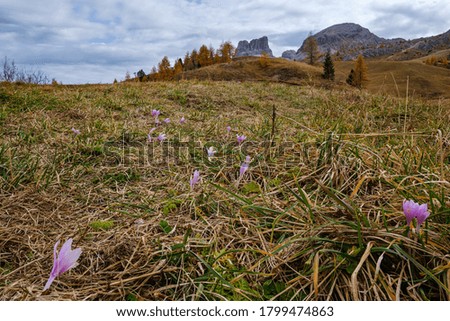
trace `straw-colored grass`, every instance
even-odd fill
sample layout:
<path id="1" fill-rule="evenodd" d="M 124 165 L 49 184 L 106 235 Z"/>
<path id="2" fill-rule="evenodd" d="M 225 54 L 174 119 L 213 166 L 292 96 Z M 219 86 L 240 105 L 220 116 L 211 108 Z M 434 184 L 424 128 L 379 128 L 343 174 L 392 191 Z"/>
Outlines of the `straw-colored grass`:
<path id="1" fill-rule="evenodd" d="M 351 90 L 339 91 L 261 82 L 253 83 L 180 81 L 182 82 L 48 87 L 0 84 L 0 300 L 448 300 L 450 283 L 450 104 L 444 100 L 429 101 L 397 99 Z M 82 251 L 78 266 L 58 277 L 47 292 L 42 291 L 52 267 L 53 246 L 58 239 L 65 241 L 70 236 Z M 401 204 L 405 198 L 428 204 L 431 215 L 418 233 L 406 226 Z M 147 143 L 147 132 L 154 127 L 151 109 L 161 109 L 160 119 L 170 118 L 171 122 L 158 128 L 153 134 L 166 133 L 168 139 L 162 143 Z M 252 158 L 248 171 L 238 180 L 239 169 L 247 154 Z M 188 181 L 195 169 L 200 170 L 201 180 L 192 191 Z M 205 148 L 212 145 L 219 151 L 208 161 Z M 236 134 L 244 134 L 248 138 L 241 147 L 236 144 Z M 78 137 L 73 134 L 72 126 L 82 132 Z M 178 124 L 183 115 L 187 124 Z M 233 127 L 228 135 L 226 125 Z"/>

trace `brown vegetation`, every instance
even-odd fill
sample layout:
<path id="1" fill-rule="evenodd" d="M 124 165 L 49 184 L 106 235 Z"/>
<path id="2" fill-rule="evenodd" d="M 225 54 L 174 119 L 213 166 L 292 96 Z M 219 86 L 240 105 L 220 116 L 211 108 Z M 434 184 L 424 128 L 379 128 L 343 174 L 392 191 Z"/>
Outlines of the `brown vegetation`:
<path id="1" fill-rule="evenodd" d="M 448 300 L 450 296 L 449 247 L 449 211 L 450 150 L 449 141 L 450 105 L 439 101 L 410 100 L 406 112 L 403 99 L 356 90 L 324 90 L 310 85 L 294 86 L 268 81 L 260 82 L 167 81 L 163 82 L 81 86 L 37 86 L 0 84 L 0 233 L 0 300 L 403 300 Z M 297 77 L 321 79 L 321 69 L 274 59 L 263 71 L 256 57 L 227 64 L 214 65 L 197 70 L 237 68 L 234 72 L 244 77 L 243 69 L 277 78 L 283 68 Z M 48 292 L 42 291 L 52 267 L 52 248 L 58 239 L 64 242 L 70 236 L 82 251 L 78 266 L 57 278 Z M 407 228 L 401 208 L 404 198 L 428 204 L 431 215 L 418 234 Z M 156 130 L 169 136 L 165 144 L 148 144 L 147 133 L 154 124 L 151 114 L 154 108 L 173 121 Z M 244 178 L 238 182 L 239 168 L 247 154 L 252 158 Z M 191 191 L 188 181 L 195 169 L 200 170 L 201 182 Z M 209 161 L 205 155 L 206 144 L 214 144 L 219 152 Z M 235 134 L 246 135 L 248 145 L 237 146 Z M 231 134 L 227 136 L 226 125 L 232 126 Z M 184 115 L 186 123 L 181 125 L 177 122 Z M 70 127 L 81 131 L 76 137 Z"/>

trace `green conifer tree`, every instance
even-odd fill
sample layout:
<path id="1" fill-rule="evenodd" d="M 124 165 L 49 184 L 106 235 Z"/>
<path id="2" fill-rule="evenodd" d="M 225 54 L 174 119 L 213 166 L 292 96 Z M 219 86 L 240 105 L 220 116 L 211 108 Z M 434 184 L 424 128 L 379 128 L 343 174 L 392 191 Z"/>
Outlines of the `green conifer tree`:
<path id="1" fill-rule="evenodd" d="M 334 81 L 335 75 L 334 65 L 331 56 L 329 49 L 326 54 L 325 59 L 323 65 L 323 75 L 322 75 L 324 79 L 328 79 L 329 80 Z"/>

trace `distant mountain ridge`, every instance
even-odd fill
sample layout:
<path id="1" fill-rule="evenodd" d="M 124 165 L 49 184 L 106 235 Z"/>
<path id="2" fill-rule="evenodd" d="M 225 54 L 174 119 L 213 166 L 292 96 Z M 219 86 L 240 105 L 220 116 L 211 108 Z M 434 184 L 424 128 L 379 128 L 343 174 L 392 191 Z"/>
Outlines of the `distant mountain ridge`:
<path id="1" fill-rule="evenodd" d="M 329 49 L 332 54 L 339 56 L 343 60 L 350 60 L 354 59 L 360 54 L 366 57 L 374 57 L 395 55 L 391 60 L 405 60 L 422 57 L 428 55 L 431 51 L 450 48 L 450 30 L 445 33 L 439 35 L 411 40 L 406 40 L 401 38 L 387 39 L 377 36 L 368 29 L 354 23 L 343 23 L 331 26 L 313 35 L 317 42 L 319 51 L 325 54 Z M 293 60 L 302 60 L 306 58 L 305 48 L 305 40 L 297 51 L 290 50 L 283 52 L 282 57 Z M 397 55 L 401 52 L 404 55 Z"/>

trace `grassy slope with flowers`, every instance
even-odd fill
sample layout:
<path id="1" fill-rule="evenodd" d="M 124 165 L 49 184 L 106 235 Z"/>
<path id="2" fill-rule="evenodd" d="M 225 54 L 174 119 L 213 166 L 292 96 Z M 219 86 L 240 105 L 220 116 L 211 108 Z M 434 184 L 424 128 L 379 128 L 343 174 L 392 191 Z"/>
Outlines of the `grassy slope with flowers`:
<path id="1" fill-rule="evenodd" d="M 450 300 L 450 193 L 450 106 L 449 101 L 402 100 L 350 90 L 328 90 L 271 83 L 184 81 L 167 83 L 43 87 L 0 84 L 0 300 L 396 300 Z M 42 291 L 51 270 L 53 246 L 58 239 L 64 242 L 70 236 L 82 251 L 78 266 L 58 277 L 47 292 Z M 404 198 L 427 204 L 431 214 L 418 233 L 406 226 L 402 206 Z M 147 133 L 153 125 L 151 109 L 161 109 L 160 119 L 170 118 L 171 122 L 155 130 L 151 135 L 167 134 L 163 144 L 147 142 Z M 189 182 L 195 169 L 200 171 L 201 181 L 191 191 Z M 252 159 L 242 179 L 238 179 L 240 167 L 248 154 Z M 218 150 L 209 161 L 205 149 L 212 145 Z M 236 144 L 236 134 L 248 136 L 242 147 Z M 77 137 L 71 130 L 72 126 L 82 132 Z M 183 115 L 187 119 L 184 125 L 177 123 Z M 276 109 L 274 129 L 272 125 L 274 105 Z M 227 136 L 226 125 L 232 126 L 231 134 Z"/>

